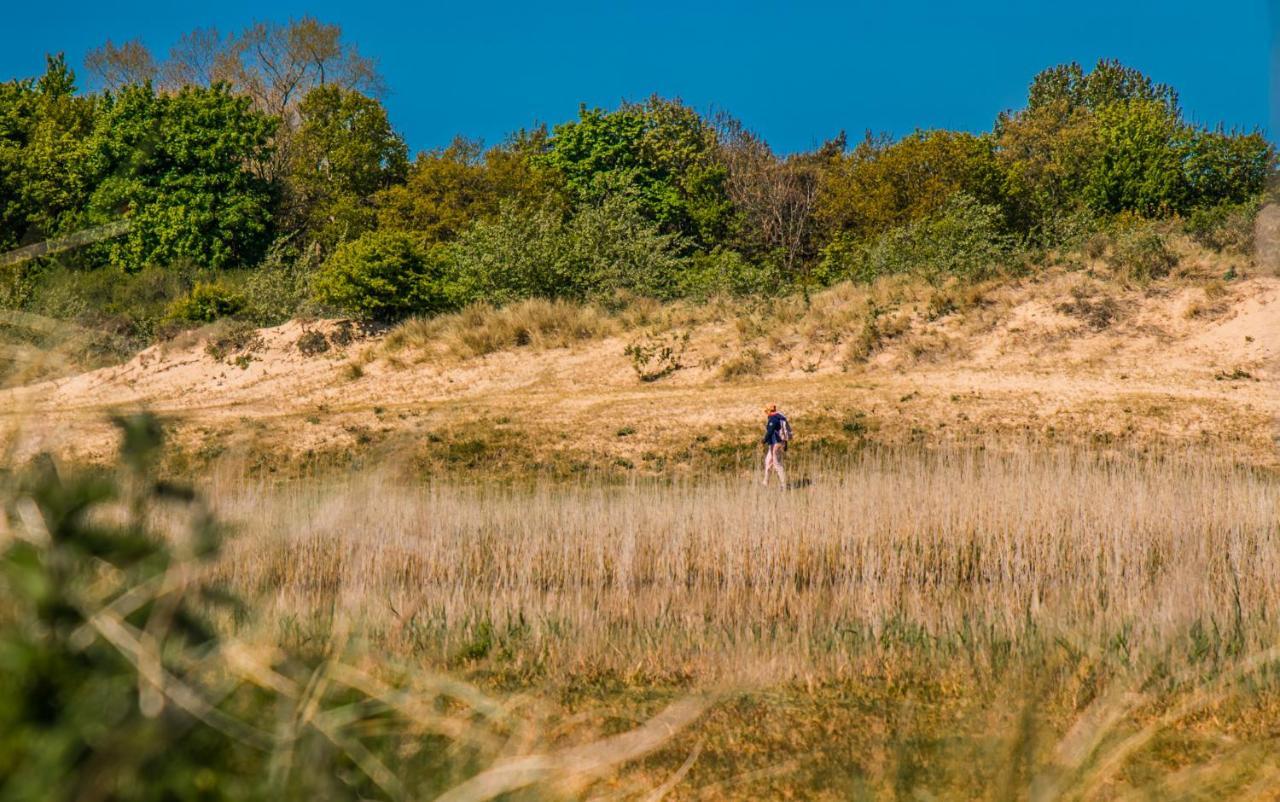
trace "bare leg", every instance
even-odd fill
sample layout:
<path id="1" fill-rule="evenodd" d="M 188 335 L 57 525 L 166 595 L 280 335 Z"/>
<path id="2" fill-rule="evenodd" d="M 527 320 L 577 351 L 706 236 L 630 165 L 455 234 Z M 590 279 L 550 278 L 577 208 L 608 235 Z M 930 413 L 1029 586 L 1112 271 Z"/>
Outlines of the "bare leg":
<path id="1" fill-rule="evenodd" d="M 779 480 L 779 485 L 782 490 L 787 488 L 785 471 L 783 463 L 784 447 L 783 443 L 777 443 L 772 446 L 771 451 L 773 458 L 773 468 L 777 475 Z"/>
<path id="2" fill-rule="evenodd" d="M 782 461 L 783 449 L 783 445 L 779 443 L 767 447 L 766 451 L 764 467 L 764 479 L 763 484 L 767 487 L 769 479 L 770 471 L 774 472 L 778 475 L 780 486 L 785 489 L 786 485 L 785 472 Z"/>

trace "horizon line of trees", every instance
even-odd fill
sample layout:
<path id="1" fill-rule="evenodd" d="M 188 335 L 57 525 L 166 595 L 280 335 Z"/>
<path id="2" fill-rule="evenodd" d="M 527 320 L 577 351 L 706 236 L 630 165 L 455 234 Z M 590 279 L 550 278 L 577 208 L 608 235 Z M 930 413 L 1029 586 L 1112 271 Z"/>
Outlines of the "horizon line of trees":
<path id="1" fill-rule="evenodd" d="M 655 96 L 609 110 L 582 106 L 573 120 L 517 131 L 496 147 L 458 136 L 451 145 L 411 156 L 379 100 L 385 87 L 374 63 L 334 27 L 306 17 L 284 24 L 258 23 L 232 35 L 201 29 L 181 37 L 164 60 L 155 58 L 140 42 L 106 43 L 85 59 L 102 90 L 84 93 L 63 56 L 50 56 L 44 75 L 0 83 L 0 252 L 121 219 L 131 222 L 128 234 L 71 253 L 3 269 L 0 300 L 7 306 L 67 316 L 123 316 L 122 327 L 149 330 L 165 315 L 195 322 L 237 313 L 276 319 L 311 304 L 384 320 L 530 296 L 592 298 L 627 292 L 666 298 L 724 293 L 775 293 L 911 270 L 937 279 L 985 276 L 1025 248 L 1050 248 L 1115 219 L 1222 216 L 1256 206 L 1276 168 L 1275 151 L 1261 132 L 1196 125 L 1184 119 L 1175 90 L 1115 61 L 1053 66 L 1033 77 L 1024 108 L 1000 112 L 986 133 L 923 129 L 899 138 L 869 134 L 852 143 L 842 133 L 813 150 L 783 155 L 729 114 L 702 115 L 678 100 Z"/>

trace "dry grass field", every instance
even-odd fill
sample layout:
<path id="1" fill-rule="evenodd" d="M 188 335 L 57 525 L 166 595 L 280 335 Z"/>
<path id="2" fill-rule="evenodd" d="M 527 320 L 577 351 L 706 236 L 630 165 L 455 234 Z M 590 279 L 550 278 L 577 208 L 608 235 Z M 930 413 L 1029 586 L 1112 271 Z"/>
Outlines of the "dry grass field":
<path id="1" fill-rule="evenodd" d="M 240 527 L 222 567 L 229 585 L 262 601 L 256 616 L 285 636 L 342 618 L 376 650 L 442 665 L 472 661 L 515 676 L 562 677 L 580 670 L 702 680 L 741 679 L 736 672 L 783 681 L 845 677 L 893 649 L 955 655 L 990 670 L 1014 644 L 1109 644 L 1125 661 L 1200 632 L 1215 654 L 1257 652 L 1273 643 L 1269 611 L 1280 608 L 1280 480 L 1189 452 L 1107 458 L 1072 450 L 1031 452 L 876 450 L 836 463 L 803 466 L 804 484 L 786 493 L 732 477 L 714 476 L 608 484 L 590 482 L 511 486 L 396 483 L 378 476 L 278 485 L 242 480 L 219 481 L 212 495 L 222 516 Z"/>
<path id="2" fill-rule="evenodd" d="M 252 615 L 226 625 L 247 643 L 322 650 L 341 632 L 351 655 L 385 673 L 426 669 L 467 677 L 492 693 L 534 693 L 526 708 L 547 740 L 599 737 L 634 724 L 670 701 L 703 692 L 719 695 L 709 713 L 658 752 L 610 781 L 620 798 L 635 798 L 680 772 L 669 798 L 1257 799 L 1276 777 L 1271 758 L 1280 688 L 1275 685 L 1280 519 L 1280 479 L 1194 451 L 1108 457 L 1077 450 L 870 449 L 852 459 L 803 465 L 804 485 L 785 494 L 720 474 L 627 483 L 407 484 L 376 475 L 303 484 L 219 476 L 209 485 L 221 517 L 236 523 L 238 533 L 215 570 L 220 580 L 254 602 Z"/>
<path id="3" fill-rule="evenodd" d="M 147 350 L 128 363 L 3 389 L 3 441 L 12 462 L 48 450 L 62 466 L 109 462 L 116 446 L 107 413 L 150 407 L 168 422 L 167 475 L 191 478 L 233 534 L 210 576 L 250 604 L 217 620 L 242 668 L 281 649 L 356 668 L 360 682 L 446 687 L 481 713 L 447 719 L 449 735 L 469 744 L 467 769 L 440 752 L 459 782 L 486 764 L 509 773 L 553 753 L 611 767 L 509 798 L 1035 800 L 1278 799 L 1280 495 L 1277 449 L 1280 278 L 1252 274 L 1226 283 L 1223 263 L 1191 253 L 1173 278 L 1139 285 L 1084 266 L 988 285 L 935 287 L 896 279 L 765 304 L 573 306 L 543 302 L 477 309 L 381 331 L 318 320 L 259 331 L 219 326 Z M 759 488 L 756 464 L 760 404 L 776 400 L 797 426 L 789 492 Z M 650 738 L 643 749 L 623 750 L 628 731 Z M 469 785 L 451 799 L 488 799 Z"/>

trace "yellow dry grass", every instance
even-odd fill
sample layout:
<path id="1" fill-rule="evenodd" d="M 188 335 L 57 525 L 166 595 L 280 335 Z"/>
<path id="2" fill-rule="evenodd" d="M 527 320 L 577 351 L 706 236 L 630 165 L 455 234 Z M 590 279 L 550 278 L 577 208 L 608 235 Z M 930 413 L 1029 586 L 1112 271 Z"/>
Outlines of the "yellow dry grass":
<path id="1" fill-rule="evenodd" d="M 720 700 L 703 719 L 617 779 L 619 798 L 637 798 L 635 787 L 663 787 L 672 799 L 1073 799 L 1170 798 L 1252 799 L 1277 776 L 1267 755 L 1280 700 L 1274 681 L 1280 538 L 1280 478 L 1193 450 L 1103 455 L 1074 449 L 900 449 L 870 449 L 849 460 L 792 465 L 793 490 L 761 489 L 753 477 L 716 474 L 630 482 L 403 484 L 384 474 L 305 483 L 253 481 L 234 470 L 210 478 L 205 489 L 237 530 L 215 571 L 230 588 L 252 599 L 252 618 L 228 625 L 250 643 L 324 644 L 336 631 L 353 635 L 366 665 L 459 673 L 489 688 L 531 690 L 544 700 L 540 720 L 548 739 L 598 737 L 652 716 L 673 698 L 711 689 Z"/>
<path id="2" fill-rule="evenodd" d="M 504 670 L 564 672 L 577 667 L 718 679 L 745 665 L 783 679 L 854 674 L 883 648 L 919 649 L 923 655 L 971 649 L 980 657 L 999 644 L 1062 639 L 1086 648 L 1120 635 L 1135 655 L 1203 627 L 1257 648 L 1275 633 L 1265 612 L 1280 607 L 1280 483 L 1271 475 L 1233 468 L 1196 452 L 1105 458 L 1068 449 L 1044 452 L 870 450 L 844 464 L 792 466 L 803 486 L 785 493 L 760 488 L 755 478 L 721 476 L 612 485 L 456 486 L 441 482 L 412 487 L 374 477 L 274 486 L 226 479 L 212 495 L 242 529 L 222 568 L 233 588 L 262 595 L 261 621 L 305 623 L 319 614 L 355 621 L 377 649 L 439 662 L 497 659 Z"/>

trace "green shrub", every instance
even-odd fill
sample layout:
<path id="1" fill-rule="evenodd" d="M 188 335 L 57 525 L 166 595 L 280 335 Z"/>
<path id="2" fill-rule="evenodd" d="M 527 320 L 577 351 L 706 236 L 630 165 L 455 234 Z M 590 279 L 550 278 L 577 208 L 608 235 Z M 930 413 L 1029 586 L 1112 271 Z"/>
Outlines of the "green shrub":
<path id="1" fill-rule="evenodd" d="M 1259 207 L 1257 200 L 1243 203 L 1231 203 L 1193 210 L 1184 221 L 1184 229 L 1192 239 L 1203 247 L 1219 252 L 1228 251 L 1243 255 L 1251 253 L 1253 249 L 1254 227 Z"/>
<path id="2" fill-rule="evenodd" d="M 228 323 L 222 323 L 211 328 L 204 351 L 216 361 L 245 366 L 252 360 L 251 353 L 260 350 L 263 344 L 262 337 L 251 323 L 240 321 L 235 321 Z"/>
<path id="3" fill-rule="evenodd" d="M 128 340 L 138 347 L 150 341 L 164 324 L 174 303 L 186 295 L 199 280 L 213 280 L 213 271 L 201 271 L 189 265 L 176 265 L 169 268 L 150 266 L 132 273 L 117 268 L 79 269 L 59 264 L 44 264 L 32 269 L 29 281 L 30 290 L 24 305 L 25 310 L 57 319 L 72 321 L 86 328 L 108 332 Z"/>
<path id="4" fill-rule="evenodd" d="M 847 346 L 844 359 L 844 364 L 846 368 L 864 363 L 877 353 L 887 336 L 881 326 L 880 319 L 883 313 L 879 307 L 872 303 L 867 310 L 861 326 L 857 333 Z"/>
<path id="5" fill-rule="evenodd" d="M 173 302 L 170 306 L 166 316 L 170 320 L 198 323 L 209 323 L 224 317 L 233 317 L 245 308 L 246 300 L 242 294 L 221 284 L 200 282 L 196 284 L 189 293 Z"/>
<path id="6" fill-rule="evenodd" d="M 582 299 L 608 297 L 622 290 L 655 297 L 672 297 L 680 293 L 679 278 L 683 266 L 677 237 L 663 234 L 620 196 L 612 196 L 601 204 L 583 207 L 568 221 L 552 208 L 529 210 L 506 205 L 496 219 L 478 222 L 459 239 L 456 251 L 456 278 L 462 299 L 500 304 L 531 297 Z"/>
<path id="7" fill-rule="evenodd" d="M 296 342 L 296 346 L 300 352 L 305 356 L 314 356 L 325 352 L 329 350 L 330 344 L 327 338 L 323 332 L 316 330 L 308 330 L 303 333 Z"/>
<path id="8" fill-rule="evenodd" d="M 303 313 L 312 311 L 308 307 L 312 294 L 311 284 L 316 272 L 315 260 L 309 255 L 292 253 L 288 249 L 277 246 L 271 249 L 266 258 L 256 269 L 250 271 L 243 284 L 243 293 L 247 301 L 243 315 L 260 325 L 277 325 Z"/>
<path id="9" fill-rule="evenodd" d="M 778 294 L 787 288 L 786 280 L 774 264 L 759 264 L 749 261 L 736 251 L 718 248 L 710 253 L 699 253 L 690 257 L 688 266 L 681 272 L 679 282 L 679 295 L 703 301 L 714 296 L 745 296 L 755 294 Z"/>
<path id="10" fill-rule="evenodd" d="M 1123 271 L 1138 281 L 1146 281 L 1165 277 L 1178 264 L 1178 256 L 1168 247 L 1165 237 L 1148 225 L 1140 225 L 1119 231 L 1115 236 L 1107 259 L 1112 268 Z"/>
<path id="11" fill-rule="evenodd" d="M 970 196 L 958 192 L 933 216 L 892 229 L 870 241 L 853 241 L 838 237 L 824 251 L 821 272 L 832 278 L 847 277 L 867 282 L 883 275 L 906 274 L 919 275 L 934 284 L 953 276 L 966 280 L 976 280 L 988 276 L 1008 261 L 1013 250 L 1012 238 L 1002 232 L 1000 212 L 996 207 L 981 204 Z"/>
<path id="12" fill-rule="evenodd" d="M 314 279 L 314 291 L 318 301 L 360 318 L 384 321 L 396 320 L 414 314 L 432 313 L 448 309 L 452 304 L 446 291 L 450 271 L 450 253 L 447 246 L 439 245 L 428 247 L 412 234 L 398 231 L 369 232 L 356 240 L 340 245 L 325 262 Z"/>
<path id="13" fill-rule="evenodd" d="M 580 209 L 567 225 L 569 268 L 583 277 L 582 297 L 595 298 L 612 295 L 619 291 L 630 291 L 647 297 L 672 298 L 680 294 L 679 277 L 686 264 L 679 254 L 682 244 L 676 236 L 661 233 L 657 226 L 643 218 L 632 204 L 620 196 L 612 196 L 600 204 Z"/>

